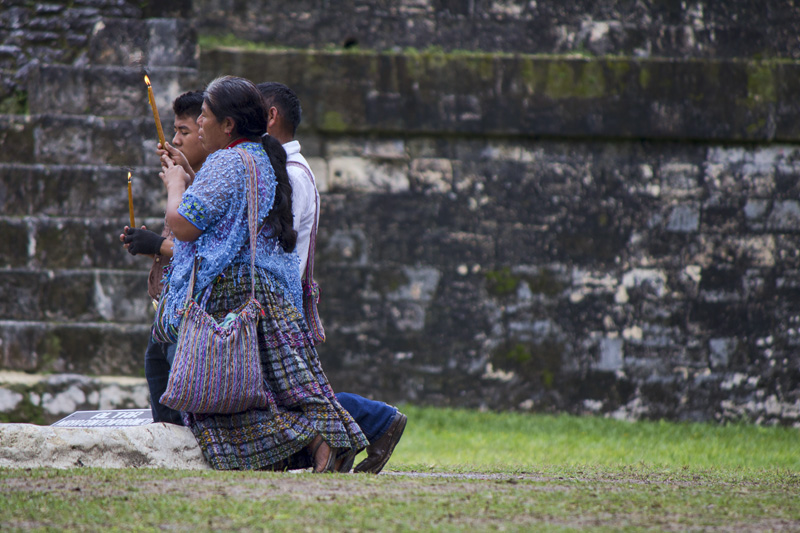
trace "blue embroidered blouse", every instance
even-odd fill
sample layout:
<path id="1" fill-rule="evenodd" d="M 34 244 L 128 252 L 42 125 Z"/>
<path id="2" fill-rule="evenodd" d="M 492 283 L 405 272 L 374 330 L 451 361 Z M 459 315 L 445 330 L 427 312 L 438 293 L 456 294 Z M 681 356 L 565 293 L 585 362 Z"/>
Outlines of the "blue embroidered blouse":
<path id="1" fill-rule="evenodd" d="M 245 164 L 236 149 L 222 149 L 211 154 L 197 173 L 194 181 L 184 193 L 177 212 L 203 232 L 197 240 L 190 242 L 175 240 L 169 284 L 164 311 L 170 325 L 177 329 L 182 317 L 177 313 L 183 308 L 195 255 L 199 259 L 194 291 L 195 297 L 208 287 L 227 266 L 240 263 L 246 265 L 245 272 L 249 270 L 250 250 L 247 211 L 247 173 Z M 302 292 L 299 271 L 299 258 L 295 252 L 286 253 L 276 238 L 266 226 L 257 236 L 255 263 L 267 276 L 274 287 L 302 313 Z M 273 204 L 277 181 L 268 157 L 260 143 L 246 142 L 236 146 L 249 152 L 256 160 L 258 192 L 258 227 L 260 227 Z"/>

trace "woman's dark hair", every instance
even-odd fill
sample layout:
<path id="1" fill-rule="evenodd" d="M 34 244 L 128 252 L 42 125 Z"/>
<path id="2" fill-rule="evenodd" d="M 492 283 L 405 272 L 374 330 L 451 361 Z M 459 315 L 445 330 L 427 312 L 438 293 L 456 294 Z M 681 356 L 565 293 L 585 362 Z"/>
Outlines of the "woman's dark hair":
<path id="1" fill-rule="evenodd" d="M 268 135 L 262 136 L 266 131 L 267 116 L 260 93 L 253 83 L 243 78 L 225 76 L 214 80 L 208 86 L 204 94 L 204 101 L 219 122 L 231 117 L 234 123 L 235 133 L 254 142 L 261 142 L 269 158 L 277 179 L 277 183 L 274 202 L 265 222 L 279 241 L 283 249 L 287 252 L 294 250 L 298 234 L 293 228 L 292 203 L 292 190 L 286 168 L 287 156 L 280 142 Z"/>

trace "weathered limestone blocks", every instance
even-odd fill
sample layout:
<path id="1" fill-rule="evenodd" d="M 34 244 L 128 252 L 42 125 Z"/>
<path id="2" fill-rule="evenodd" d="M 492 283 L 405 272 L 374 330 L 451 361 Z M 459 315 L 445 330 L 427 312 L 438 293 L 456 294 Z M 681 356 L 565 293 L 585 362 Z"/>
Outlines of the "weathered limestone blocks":
<path id="1" fill-rule="evenodd" d="M 0 163 L 0 210 L 4 218 L 19 217 L 29 217 L 32 221 L 43 216 L 52 218 L 95 219 L 108 219 L 111 224 L 115 218 L 121 223 L 128 223 L 127 172 L 132 171 L 134 202 L 136 218 L 163 217 L 165 206 L 164 188 L 155 168 L 149 167 L 133 167 L 123 168 L 107 166 L 54 164 Z"/>
<path id="2" fill-rule="evenodd" d="M 33 374 L 3 370 L 0 374 L 0 422 L 24 422 L 40 424 L 50 424 L 80 410 L 144 409 L 149 407 L 149 392 L 144 378 L 117 376 L 93 377 L 71 373 Z M 9 338 L 4 334 L 3 339 Z"/>
<path id="3" fill-rule="evenodd" d="M 630 3 L 617 1 L 564 3 L 558 0 L 515 1 L 467 0 L 408 0 L 393 2 L 342 2 L 333 10 L 321 10 L 312 2 L 295 2 L 288 6 L 276 0 L 258 0 L 235 5 L 217 0 L 194 0 L 194 17 L 201 33 L 221 35 L 231 34 L 277 46 L 310 47 L 356 47 L 380 50 L 438 47 L 448 50 L 480 50 L 489 52 L 561 54 L 614 54 L 638 57 L 748 57 L 763 55 L 771 57 L 798 57 L 793 30 L 800 16 L 791 4 L 773 1 L 762 4 L 739 2 L 735 4 L 702 0 L 684 4 Z"/>
<path id="4" fill-rule="evenodd" d="M 268 71 L 270 79 L 292 79 L 302 101 L 314 103 L 306 106 L 306 125 L 325 133 L 391 132 L 437 134 L 445 132 L 486 135 L 538 135 L 570 137 L 720 140 L 796 140 L 800 135 L 799 107 L 793 95 L 800 89 L 800 65 L 797 61 L 704 59 L 691 61 L 676 59 L 557 57 L 526 55 L 503 56 L 480 53 L 447 54 L 442 52 L 408 53 L 276 51 L 247 52 L 218 49 L 203 53 L 201 76 L 210 79 L 222 73 L 239 75 L 260 82 Z"/>
<path id="5" fill-rule="evenodd" d="M 44 65 L 33 71 L 30 78 L 28 94 L 30 110 L 32 114 L 45 113 L 52 115 L 89 115 L 103 117 L 149 117 L 152 121 L 152 113 L 149 103 L 144 78 L 145 70 L 143 64 L 130 67 L 118 66 L 84 66 Z M 151 82 L 159 111 L 168 120 L 172 113 L 172 100 L 183 92 L 199 86 L 195 70 L 191 68 L 166 66 L 148 66 L 146 71 Z"/>
<path id="6" fill-rule="evenodd" d="M 0 468 L 70 468 L 83 467 L 106 468 L 156 468 L 204 470 L 209 468 L 189 428 L 162 423 L 141 426 L 105 428 L 71 428 L 45 427 L 28 424 L 0 424 Z"/>
<path id="7" fill-rule="evenodd" d="M 94 0 L 55 4 L 34 4 L 20 0 L 6 0 L 0 13 L 0 113 L 25 113 L 27 105 L 26 92 L 31 71 L 38 65 L 75 65 L 85 68 L 89 65 L 114 65 L 132 67 L 153 66 L 175 66 L 194 68 L 197 63 L 197 50 L 194 26 L 182 17 L 190 13 L 188 1 L 156 2 L 144 4 L 127 0 Z"/>
<path id="8" fill-rule="evenodd" d="M 144 366 L 144 352 L 150 335 L 152 321 L 142 321 L 138 324 L 124 323 L 94 322 L 9 320 L 0 320 L 0 364 L 3 369 L 30 372 L 62 372 L 99 375 L 143 376 Z"/>

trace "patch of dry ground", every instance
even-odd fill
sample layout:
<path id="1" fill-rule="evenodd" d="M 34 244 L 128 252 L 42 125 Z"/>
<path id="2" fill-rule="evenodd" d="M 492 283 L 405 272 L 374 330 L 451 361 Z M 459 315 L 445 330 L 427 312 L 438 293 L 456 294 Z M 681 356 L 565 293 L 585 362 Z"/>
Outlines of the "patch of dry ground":
<path id="1" fill-rule="evenodd" d="M 411 509 L 428 506 L 452 507 L 452 512 L 439 512 L 429 525 L 434 528 L 440 523 L 452 528 L 489 529 L 516 529 L 543 526 L 572 529 L 616 529 L 627 528 L 666 531 L 800 531 L 800 523 L 772 517 L 756 517 L 752 519 L 712 522 L 702 516 L 702 510 L 688 508 L 686 514 L 649 508 L 623 510 L 611 504 L 604 506 L 602 500 L 633 486 L 654 486 L 670 490 L 715 490 L 723 485 L 705 480 L 651 476 L 568 477 L 521 474 L 386 472 L 378 476 L 356 475 L 328 475 L 322 476 L 268 473 L 233 473 L 223 478 L 203 476 L 169 477 L 155 480 L 146 474 L 121 485 L 113 474 L 99 480 L 97 474 L 44 477 L 22 475 L 0 478 L 0 503 L 10 493 L 50 494 L 66 501 L 80 502 L 85 497 L 135 500 L 140 494 L 163 495 L 166 499 L 194 502 L 222 500 L 249 501 L 290 500 L 300 506 L 311 504 L 357 505 L 361 502 L 390 502 L 394 505 L 406 505 Z M 546 496 L 566 500 L 590 488 L 589 499 L 601 502 L 598 506 L 574 504 L 574 512 L 560 513 L 543 512 L 534 504 Z M 28 519 L 5 522 L 4 527 L 13 530 L 31 530 L 53 527 L 52 521 L 39 522 Z M 505 514 L 501 503 L 506 502 L 507 508 L 516 511 Z M 736 490 L 748 490 L 744 485 Z M 173 529 L 176 525 L 162 524 Z"/>

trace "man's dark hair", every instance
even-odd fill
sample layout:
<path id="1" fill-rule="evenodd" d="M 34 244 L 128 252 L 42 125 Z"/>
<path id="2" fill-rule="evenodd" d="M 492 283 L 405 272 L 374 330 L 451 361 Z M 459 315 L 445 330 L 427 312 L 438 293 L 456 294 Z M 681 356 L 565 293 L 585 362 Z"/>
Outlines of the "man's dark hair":
<path id="1" fill-rule="evenodd" d="M 257 85 L 257 86 L 264 100 L 267 109 L 273 106 L 277 108 L 280 115 L 284 117 L 292 127 L 292 135 L 293 137 L 301 121 L 302 113 L 300 102 L 296 94 L 290 88 L 283 84 L 278 82 L 265 82 Z"/>
<path id="2" fill-rule="evenodd" d="M 203 99 L 203 91 L 189 91 L 177 97 L 173 103 L 173 111 L 176 117 L 181 118 L 196 118 L 201 114 Z"/>

